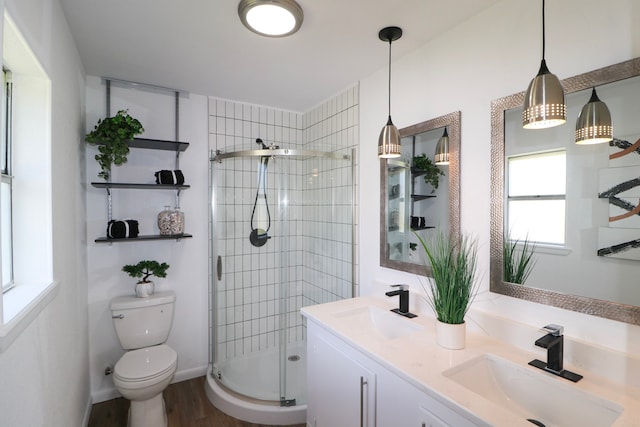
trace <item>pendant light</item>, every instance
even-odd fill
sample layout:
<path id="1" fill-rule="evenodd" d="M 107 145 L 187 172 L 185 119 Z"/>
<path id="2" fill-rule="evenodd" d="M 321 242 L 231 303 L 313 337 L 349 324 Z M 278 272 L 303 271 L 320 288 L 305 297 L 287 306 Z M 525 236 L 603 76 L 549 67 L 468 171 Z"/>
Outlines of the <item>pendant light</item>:
<path id="1" fill-rule="evenodd" d="M 241 0 L 238 6 L 238 14 L 242 23 L 250 30 L 258 34 L 269 37 L 284 37 L 293 34 L 301 27 L 303 20 L 303 10 L 295 0 Z"/>
<path id="2" fill-rule="evenodd" d="M 575 143 L 582 145 L 594 144 L 610 142 L 613 138 L 612 122 L 610 112 L 606 104 L 599 99 L 594 88 L 593 88 L 591 97 L 587 104 L 584 105 L 578 117 L 576 124 Z"/>
<path id="3" fill-rule="evenodd" d="M 401 149 L 400 136 L 398 130 L 392 121 L 390 112 L 391 100 L 391 43 L 402 36 L 402 28 L 392 26 L 384 28 L 379 32 L 379 39 L 389 43 L 389 61 L 388 84 L 388 121 L 381 131 L 378 143 L 378 154 L 379 158 L 396 158 L 401 156 Z"/>
<path id="4" fill-rule="evenodd" d="M 557 77 L 548 70 L 545 59 L 545 0 L 542 0 L 542 59 L 540 68 L 538 74 L 530 83 L 525 94 L 523 114 L 522 115 L 524 129 L 533 129 L 546 128 L 560 125 L 566 122 L 566 108 L 563 89 Z"/>
<path id="5" fill-rule="evenodd" d="M 434 163 L 437 165 L 449 165 L 449 138 L 446 126 L 443 134 L 438 141 L 436 147 L 434 159 Z"/>

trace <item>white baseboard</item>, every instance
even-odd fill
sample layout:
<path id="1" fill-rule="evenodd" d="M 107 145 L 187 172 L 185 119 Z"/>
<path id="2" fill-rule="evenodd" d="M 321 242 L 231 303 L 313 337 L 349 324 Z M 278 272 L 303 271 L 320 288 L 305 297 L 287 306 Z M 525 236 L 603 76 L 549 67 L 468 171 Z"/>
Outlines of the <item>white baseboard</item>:
<path id="1" fill-rule="evenodd" d="M 82 424 L 83 427 L 87 427 L 89 423 L 91 412 L 93 402 L 91 396 L 88 396 L 87 403 L 86 401 L 85 407 Z"/>
<path id="2" fill-rule="evenodd" d="M 208 367 L 208 365 L 203 365 L 203 366 L 191 368 L 185 370 L 177 371 L 171 383 L 175 383 L 206 375 Z"/>
<path id="3" fill-rule="evenodd" d="M 206 375 L 208 365 L 203 365 L 203 366 L 182 370 L 176 372 L 171 383 L 175 383 Z M 121 396 L 115 387 L 111 387 L 91 392 L 91 399 L 93 403 L 98 403 L 117 398 Z"/>

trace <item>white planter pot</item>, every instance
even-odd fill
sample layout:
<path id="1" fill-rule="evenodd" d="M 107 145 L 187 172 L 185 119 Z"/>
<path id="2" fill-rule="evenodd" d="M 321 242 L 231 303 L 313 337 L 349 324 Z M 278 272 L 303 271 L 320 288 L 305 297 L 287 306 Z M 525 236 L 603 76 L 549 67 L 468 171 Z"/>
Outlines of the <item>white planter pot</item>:
<path id="1" fill-rule="evenodd" d="M 465 348 L 466 327 L 466 323 L 458 324 L 449 324 L 438 321 L 436 323 L 436 340 L 437 344 L 445 348 L 457 350 Z"/>
<path id="2" fill-rule="evenodd" d="M 149 282 L 141 283 L 137 283 L 135 287 L 135 292 L 137 297 L 144 298 L 149 296 L 153 294 L 155 286 L 154 287 L 154 282 L 150 281 Z"/>

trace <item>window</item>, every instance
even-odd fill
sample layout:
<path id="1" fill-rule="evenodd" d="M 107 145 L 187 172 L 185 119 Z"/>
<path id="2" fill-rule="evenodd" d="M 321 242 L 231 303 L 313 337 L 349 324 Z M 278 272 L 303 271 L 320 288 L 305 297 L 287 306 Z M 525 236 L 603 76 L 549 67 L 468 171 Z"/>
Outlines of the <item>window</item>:
<path id="1" fill-rule="evenodd" d="M 526 239 L 538 243 L 557 245 L 565 245 L 565 209 L 566 187 L 566 150 L 516 156 L 508 158 L 507 175 L 507 224 L 511 239 Z"/>
<path id="2" fill-rule="evenodd" d="M 0 295 L 0 352 L 4 351 L 56 295 L 60 284 L 53 280 L 52 229 L 51 97 L 51 81 L 15 24 L 5 11 L 2 38 L 2 58 L 4 73 L 0 110 L 0 173 L 0 263 L 3 291 Z"/>
<path id="3" fill-rule="evenodd" d="M 2 112 L 0 125 L 1 133 L 1 146 L 0 161 L 1 165 L 0 212 L 0 227 L 2 263 L 2 293 L 8 290 L 14 285 L 13 274 L 13 248 L 12 215 L 12 178 L 11 155 L 12 127 L 12 89 L 11 72 L 3 68 L 2 107 Z"/>

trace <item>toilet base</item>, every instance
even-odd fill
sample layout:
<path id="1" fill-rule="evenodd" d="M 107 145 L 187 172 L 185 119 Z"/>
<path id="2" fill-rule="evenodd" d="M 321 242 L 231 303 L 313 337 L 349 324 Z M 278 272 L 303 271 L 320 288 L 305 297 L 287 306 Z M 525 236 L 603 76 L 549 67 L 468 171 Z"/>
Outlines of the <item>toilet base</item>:
<path id="1" fill-rule="evenodd" d="M 165 404 L 162 393 L 160 393 L 155 396 L 147 400 L 139 401 L 134 400 L 130 401 L 130 405 L 128 421 L 128 427 L 167 427 L 167 421 Z"/>

